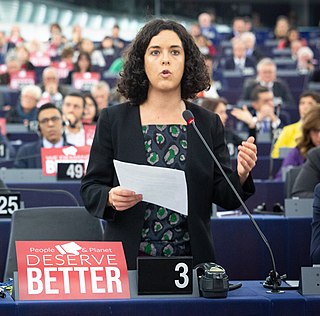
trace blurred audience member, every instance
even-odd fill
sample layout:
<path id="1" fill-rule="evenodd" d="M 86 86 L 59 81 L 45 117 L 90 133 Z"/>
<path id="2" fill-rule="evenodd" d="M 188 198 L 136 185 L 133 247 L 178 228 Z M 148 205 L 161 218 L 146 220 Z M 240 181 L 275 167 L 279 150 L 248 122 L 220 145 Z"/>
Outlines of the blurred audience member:
<path id="1" fill-rule="evenodd" d="M 8 51 L 8 44 L 6 36 L 4 31 L 0 31 L 0 65 L 5 63 L 5 58 Z"/>
<path id="2" fill-rule="evenodd" d="M 206 109 L 219 115 L 221 121 L 225 127 L 225 137 L 226 141 L 229 151 L 231 157 L 236 157 L 237 153 L 237 148 L 244 140 L 243 138 L 239 137 L 233 129 L 226 127 L 226 123 L 228 119 L 227 108 L 228 103 L 226 99 L 222 98 L 212 99 L 214 98 L 203 98 L 200 103 L 201 106 Z M 249 136 L 256 136 L 256 131 L 254 127 L 249 130 Z"/>
<path id="3" fill-rule="evenodd" d="M 91 59 L 91 63 L 93 66 L 104 67 L 106 66 L 105 60 L 101 51 L 95 48 L 93 41 L 87 38 L 83 38 L 80 43 L 79 50 L 79 52 L 76 51 L 74 55 L 74 58 L 76 61 L 80 52 L 84 52 L 89 54 Z"/>
<path id="4" fill-rule="evenodd" d="M 224 67 L 227 70 L 236 70 L 242 72 L 246 71 L 249 68 L 251 68 L 253 74 L 256 65 L 255 60 L 250 57 L 249 58 L 246 54 L 246 48 L 244 43 L 240 37 L 236 37 L 231 40 L 232 44 L 232 56 L 226 59 Z"/>
<path id="5" fill-rule="evenodd" d="M 245 19 L 242 17 L 238 17 L 240 16 L 233 18 L 232 27 L 232 33 L 230 38 L 236 37 L 240 37 L 245 31 L 246 33 L 246 26 Z"/>
<path id="6" fill-rule="evenodd" d="M 62 53 L 65 47 L 65 39 L 62 33 L 53 33 L 50 41 L 47 50 L 49 53 L 50 57 L 52 61 L 59 61 L 61 58 Z"/>
<path id="7" fill-rule="evenodd" d="M 53 67 L 49 67 L 45 68 L 42 74 L 42 87 L 41 85 L 42 92 L 42 96 L 40 102 L 42 104 L 50 102 L 55 104 L 57 107 L 61 108 L 63 100 L 63 98 L 66 93 L 65 89 L 60 85 L 59 81 L 59 77 L 57 69 Z"/>
<path id="8" fill-rule="evenodd" d="M 310 48 L 305 46 L 300 48 L 297 53 L 297 68 L 301 73 L 308 74 L 312 74 L 314 70 L 314 56 L 313 52 Z"/>
<path id="9" fill-rule="evenodd" d="M 291 59 L 296 61 L 297 59 L 297 54 L 299 50 L 299 49 L 303 47 L 302 44 L 303 43 L 299 40 L 294 40 L 290 43 Z"/>
<path id="10" fill-rule="evenodd" d="M 23 69 L 27 71 L 33 71 L 35 70 L 35 66 L 30 62 L 30 53 L 28 49 L 27 49 L 25 45 L 22 44 L 17 46 L 16 47 L 14 51 L 21 65 L 21 69 Z"/>
<path id="11" fill-rule="evenodd" d="M 278 44 L 278 48 L 282 49 L 286 48 L 290 48 L 292 42 L 298 40 L 301 42 L 302 46 L 306 46 L 307 45 L 307 41 L 303 38 L 300 37 L 300 33 L 298 29 L 294 27 L 292 27 L 288 30 L 286 38 L 281 39 Z"/>
<path id="12" fill-rule="evenodd" d="M 272 59 L 268 58 L 263 58 L 257 65 L 257 75 L 255 79 L 250 78 L 246 80 L 244 84 L 243 91 L 241 99 L 244 100 L 249 100 L 252 92 L 254 88 L 258 85 L 264 86 L 268 89 L 273 92 L 274 97 L 281 98 L 282 103 L 288 106 L 293 106 L 293 98 L 286 82 L 278 78 L 277 77 L 277 70 L 276 65 Z"/>
<path id="13" fill-rule="evenodd" d="M 288 33 L 290 26 L 290 24 L 288 19 L 286 16 L 280 15 L 282 16 L 278 16 L 274 29 L 274 38 L 280 40 L 284 40 L 288 37 Z"/>
<path id="14" fill-rule="evenodd" d="M 250 32 L 244 32 L 240 37 L 243 42 L 245 46 L 246 52 L 246 56 L 249 57 L 254 58 L 256 62 L 259 62 L 264 56 L 264 55 L 260 49 L 256 46 L 256 37 L 254 33 Z"/>
<path id="15" fill-rule="evenodd" d="M 10 85 L 11 75 L 20 71 L 21 69 L 21 64 L 16 54 L 13 53 L 15 52 L 10 51 L 7 55 L 5 61 L 6 68 L 6 72 L 0 74 L 0 85 Z"/>
<path id="16" fill-rule="evenodd" d="M 201 34 L 195 37 L 195 42 L 197 45 L 200 51 L 203 55 L 209 55 L 213 58 L 216 54 L 216 49 L 208 38 Z"/>
<path id="17" fill-rule="evenodd" d="M 200 28 L 200 33 L 202 34 L 208 39 L 215 45 L 219 45 L 219 35 L 215 26 L 215 14 L 212 10 L 212 12 L 203 12 L 198 15 L 198 24 Z M 200 35 L 198 34 L 193 34 L 193 32 L 190 34 L 194 36 L 196 35 Z"/>
<path id="18" fill-rule="evenodd" d="M 117 24 L 115 24 L 112 28 L 112 32 L 111 36 L 113 41 L 113 46 L 120 50 L 122 50 L 125 46 L 126 43 L 125 42 L 121 37 L 120 39 L 120 26 Z"/>
<path id="19" fill-rule="evenodd" d="M 73 26 L 72 31 L 72 37 L 68 44 L 72 46 L 75 50 L 78 50 L 81 42 L 83 38 L 82 33 L 82 29 L 80 25 L 78 24 L 77 24 Z"/>
<path id="20" fill-rule="evenodd" d="M 27 127 L 31 121 L 36 121 L 37 117 L 37 104 L 40 98 L 41 94 L 41 90 L 38 86 L 32 85 L 27 85 L 22 88 L 21 92 L 20 101 L 17 106 L 11 108 L 6 114 L 6 121 L 9 123 L 22 123 Z"/>
<path id="21" fill-rule="evenodd" d="M 213 79 L 213 60 L 212 56 L 208 55 L 204 55 L 205 61 L 205 63 L 207 67 L 210 79 L 210 83 L 211 85 L 209 90 L 201 91 L 203 92 L 198 93 L 197 97 L 200 98 L 218 98 L 219 96 L 217 91 L 216 84 Z"/>
<path id="22" fill-rule="evenodd" d="M 98 111 L 98 106 L 95 100 L 91 94 L 86 94 L 84 95 L 85 103 L 85 107 L 82 121 L 84 125 L 85 124 L 96 124 L 96 123 L 98 119 L 99 112 Z"/>
<path id="23" fill-rule="evenodd" d="M 27 143 L 21 146 L 18 151 L 16 157 L 14 164 L 15 168 L 42 168 L 41 157 L 41 148 L 57 148 L 70 145 L 65 140 L 63 134 L 63 128 L 62 113 L 55 105 L 51 103 L 47 103 L 40 107 L 37 113 L 38 128 L 40 136 L 39 140 L 35 142 Z"/>
<path id="24" fill-rule="evenodd" d="M 242 109 L 234 108 L 231 113 L 234 116 L 239 120 L 245 122 L 251 128 L 255 127 L 257 131 L 263 133 L 267 133 L 271 135 L 274 130 L 280 127 L 281 121 L 276 112 L 276 108 L 274 102 L 274 96 L 272 91 L 265 87 L 259 85 L 252 89 L 251 98 L 252 108 L 248 109 L 245 105 Z"/>
<path id="25" fill-rule="evenodd" d="M 279 158 L 279 149 L 283 147 L 292 148 L 297 145 L 297 140 L 301 135 L 302 129 L 301 131 L 302 120 L 307 112 L 318 103 L 320 104 L 320 96 L 317 92 L 311 91 L 306 91 L 301 94 L 299 101 L 299 112 L 300 120 L 297 122 L 289 125 L 285 125 L 279 136 L 274 146 L 272 153 L 272 158 Z"/>
<path id="26" fill-rule="evenodd" d="M 24 40 L 21 34 L 20 26 L 18 25 L 13 25 L 10 30 L 10 32 L 7 40 L 8 42 L 9 48 L 13 48 L 18 45 L 23 43 L 24 41 Z"/>
<path id="27" fill-rule="evenodd" d="M 307 112 L 302 120 L 302 133 L 301 137 L 297 141 L 297 145 L 289 151 L 282 163 L 281 167 L 279 171 L 276 176 L 276 180 L 281 180 L 284 168 L 299 166 L 303 164 L 306 158 L 306 156 L 309 150 L 315 147 L 320 147 L 320 104 L 317 104 L 312 107 Z"/>
<path id="28" fill-rule="evenodd" d="M 65 81 L 66 84 L 72 84 L 73 82 L 73 74 L 76 73 L 82 73 L 91 72 L 92 70 L 91 59 L 89 54 L 85 52 L 80 52 L 78 56 L 77 60 L 73 67 L 73 70 L 69 72 L 68 76 Z"/>
<path id="29" fill-rule="evenodd" d="M 67 142 L 75 146 L 85 146 L 85 134 L 82 122 L 84 111 L 85 113 L 85 100 L 83 96 L 77 92 L 73 92 L 75 93 L 70 93 L 65 96 L 62 107 L 63 118 L 65 123 L 65 134 Z"/>
<path id="30" fill-rule="evenodd" d="M 101 110 L 107 107 L 108 107 L 109 101 L 110 87 L 108 83 L 104 81 L 99 81 L 98 83 L 92 86 L 91 90 L 91 94 L 94 98 L 98 106 L 98 111 L 101 112 Z"/>

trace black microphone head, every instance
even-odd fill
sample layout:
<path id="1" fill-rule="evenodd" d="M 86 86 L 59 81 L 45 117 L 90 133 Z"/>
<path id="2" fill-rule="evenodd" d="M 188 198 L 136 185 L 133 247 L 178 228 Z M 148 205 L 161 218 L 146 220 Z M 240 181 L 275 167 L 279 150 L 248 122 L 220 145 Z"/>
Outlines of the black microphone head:
<path id="1" fill-rule="evenodd" d="M 192 124 L 194 121 L 195 120 L 194 117 L 193 113 L 189 110 L 186 110 L 182 113 L 183 117 L 188 124 Z"/>

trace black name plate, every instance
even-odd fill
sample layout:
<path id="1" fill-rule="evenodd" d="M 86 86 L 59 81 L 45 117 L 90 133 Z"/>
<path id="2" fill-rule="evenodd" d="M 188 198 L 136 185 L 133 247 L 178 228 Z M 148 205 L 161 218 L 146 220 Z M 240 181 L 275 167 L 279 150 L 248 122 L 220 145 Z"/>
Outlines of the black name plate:
<path id="1" fill-rule="evenodd" d="M 137 257 L 137 271 L 138 295 L 167 294 L 192 294 L 193 284 L 193 261 L 192 257 Z"/>
<path id="2" fill-rule="evenodd" d="M 11 217 L 12 213 L 21 207 L 20 194 L 21 193 L 13 193 L 9 192 L 11 193 L 0 193 L 0 217 Z"/>
<path id="3" fill-rule="evenodd" d="M 79 163 L 71 162 L 69 163 L 58 163 L 57 166 L 57 180 L 81 180 L 84 175 L 85 169 L 84 163 Z"/>

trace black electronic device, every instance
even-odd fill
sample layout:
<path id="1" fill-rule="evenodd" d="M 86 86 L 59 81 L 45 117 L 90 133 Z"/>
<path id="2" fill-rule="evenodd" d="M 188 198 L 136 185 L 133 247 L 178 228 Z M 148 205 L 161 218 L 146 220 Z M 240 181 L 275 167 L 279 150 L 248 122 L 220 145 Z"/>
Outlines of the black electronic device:
<path id="1" fill-rule="evenodd" d="M 227 297 L 228 291 L 236 289 L 241 287 L 242 285 L 241 283 L 231 284 L 229 282 L 228 276 L 224 268 L 215 263 L 209 262 L 208 263 L 198 264 L 195 268 L 198 278 L 199 291 L 201 296 L 208 298 L 223 298 Z"/>
<path id="2" fill-rule="evenodd" d="M 188 125 L 192 125 L 192 126 L 196 132 L 212 158 L 216 165 L 219 169 L 223 176 L 234 193 L 252 222 L 260 236 L 263 241 L 268 248 L 272 263 L 273 268 L 269 274 L 266 281 L 269 284 L 271 284 L 272 290 L 269 292 L 274 293 L 279 293 L 279 287 L 281 284 L 281 280 L 285 276 L 279 277 L 281 276 L 277 273 L 276 266 L 274 256 L 270 245 L 266 237 L 252 216 L 250 212 L 241 197 L 232 183 L 226 174 L 221 165 L 197 127 L 195 123 L 195 119 L 193 113 L 189 110 L 185 110 L 183 113 L 183 117 Z"/>

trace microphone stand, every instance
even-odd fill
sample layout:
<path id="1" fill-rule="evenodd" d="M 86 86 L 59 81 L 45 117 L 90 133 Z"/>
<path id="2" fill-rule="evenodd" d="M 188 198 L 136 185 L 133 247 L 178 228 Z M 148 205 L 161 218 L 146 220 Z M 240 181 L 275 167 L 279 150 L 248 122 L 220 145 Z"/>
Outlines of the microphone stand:
<path id="1" fill-rule="evenodd" d="M 273 179 L 273 175 L 274 161 L 272 154 L 274 147 L 276 141 L 279 136 L 280 131 L 278 127 L 276 128 L 272 128 L 272 121 L 271 124 L 271 140 L 270 153 L 269 155 L 270 159 L 269 164 L 269 168 L 268 179 L 271 180 Z M 280 114 L 281 104 L 279 103 L 276 107 L 276 115 L 280 120 Z"/>
<path id="2" fill-rule="evenodd" d="M 186 115 L 183 115 L 188 124 L 191 124 L 203 143 L 216 164 L 227 182 L 232 190 L 236 196 L 258 232 L 268 249 L 272 261 L 272 265 L 273 269 L 270 272 L 264 284 L 272 286 L 270 293 L 275 293 L 273 294 L 282 293 L 284 291 L 280 291 L 279 288 L 281 284 L 281 276 L 277 273 L 276 266 L 274 256 L 270 245 L 266 237 L 252 216 L 246 205 L 233 185 L 223 169 L 220 163 L 214 154 L 202 135 L 195 124 L 194 118 L 192 112 L 187 110 L 183 113 L 188 112 Z"/>

